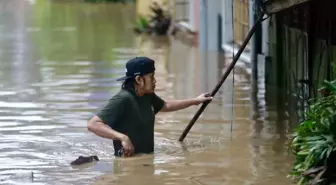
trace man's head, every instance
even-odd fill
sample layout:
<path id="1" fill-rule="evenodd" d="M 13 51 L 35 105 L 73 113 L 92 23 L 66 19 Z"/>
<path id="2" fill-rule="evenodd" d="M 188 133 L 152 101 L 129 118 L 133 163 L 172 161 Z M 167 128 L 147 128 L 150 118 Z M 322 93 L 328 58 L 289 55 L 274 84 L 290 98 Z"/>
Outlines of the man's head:
<path id="1" fill-rule="evenodd" d="M 154 76 L 155 72 L 155 61 L 147 57 L 137 57 L 130 60 L 126 63 L 126 75 L 123 77 L 117 79 L 117 81 L 124 81 L 123 86 L 124 89 L 136 88 L 135 89 L 139 95 L 149 94 L 154 92 L 155 86 L 156 81 Z"/>

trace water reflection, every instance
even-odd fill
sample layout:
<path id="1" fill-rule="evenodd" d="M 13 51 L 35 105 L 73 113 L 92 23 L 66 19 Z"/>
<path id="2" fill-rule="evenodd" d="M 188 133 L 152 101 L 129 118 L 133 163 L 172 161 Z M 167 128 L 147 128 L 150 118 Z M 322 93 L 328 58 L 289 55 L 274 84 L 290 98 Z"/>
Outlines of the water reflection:
<path id="1" fill-rule="evenodd" d="M 287 135 L 292 127 L 281 105 L 281 93 L 268 92 L 261 81 L 252 91 L 250 77 L 237 67 L 234 77 L 231 73 L 212 103 L 207 108 L 193 127 L 183 143 L 177 141 L 183 130 L 199 107 L 194 107 L 173 113 L 158 114 L 155 132 L 155 154 L 126 159 L 114 159 L 112 142 L 98 137 L 87 131 L 86 126 L 87 121 L 121 86 L 112 79 L 123 75 L 126 60 L 137 55 L 148 55 L 156 60 L 158 88 L 157 93 L 166 99 L 194 97 L 203 92 L 212 90 L 230 62 L 230 57 L 222 53 L 200 53 L 198 48 L 185 45 L 174 38 L 141 36 L 135 36 L 130 28 L 134 16 L 134 5 L 98 5 L 61 1 L 38 1 L 34 4 L 19 0 L 0 1 L 0 124 L 0 183 L 11 184 L 81 184 L 85 183 L 102 184 L 148 184 L 148 182 L 156 184 L 251 184 L 289 184 L 290 180 L 285 178 L 292 161 L 286 150 Z M 68 164 L 81 155 L 97 155 L 101 161 L 74 168 Z"/>

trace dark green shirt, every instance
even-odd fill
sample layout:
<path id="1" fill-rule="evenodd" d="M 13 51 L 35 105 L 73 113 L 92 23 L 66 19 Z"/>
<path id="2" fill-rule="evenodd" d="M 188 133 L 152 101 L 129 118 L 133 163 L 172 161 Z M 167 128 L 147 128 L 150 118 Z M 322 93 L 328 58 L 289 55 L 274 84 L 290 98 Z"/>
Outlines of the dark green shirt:
<path id="1" fill-rule="evenodd" d="M 112 97 L 108 102 L 97 114 L 98 117 L 103 120 L 104 123 L 111 127 L 111 128 L 128 136 L 134 146 L 135 150 L 134 154 L 143 153 L 152 153 L 154 150 L 154 126 L 155 116 L 160 110 L 164 105 L 164 101 L 158 96 L 154 93 L 149 95 L 142 96 L 138 96 L 132 91 L 122 90 Z M 114 140 L 113 143 L 115 152 L 114 153 L 115 156 L 119 156 L 118 152 L 122 147 L 120 140 Z"/>

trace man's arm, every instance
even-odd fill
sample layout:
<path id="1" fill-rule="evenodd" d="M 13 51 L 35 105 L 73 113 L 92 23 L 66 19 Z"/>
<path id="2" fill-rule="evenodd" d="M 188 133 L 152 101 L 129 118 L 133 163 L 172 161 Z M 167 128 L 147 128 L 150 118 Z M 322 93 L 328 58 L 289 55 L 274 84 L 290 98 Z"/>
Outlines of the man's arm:
<path id="1" fill-rule="evenodd" d="M 134 151 L 134 147 L 131 141 L 128 136 L 119 132 L 118 132 L 107 125 L 97 116 L 94 116 L 88 123 L 88 130 L 101 137 L 108 139 L 117 140 L 121 141 L 121 143 L 124 149 L 124 154 L 126 157 L 129 156 L 133 155 Z"/>
<path id="2" fill-rule="evenodd" d="M 122 134 L 114 130 L 114 129 L 119 123 L 124 113 L 124 109 L 126 101 L 122 98 L 120 98 L 112 97 L 107 103 L 104 107 L 97 112 L 95 116 L 92 117 L 87 126 L 89 131 L 93 132 L 94 133 L 99 136 L 103 137 L 107 139 L 120 140 L 124 137 L 124 134 Z"/>
<path id="3" fill-rule="evenodd" d="M 211 98 L 208 93 L 203 93 L 205 94 L 202 94 L 196 98 L 179 100 L 166 100 L 164 105 L 160 112 L 170 112 L 179 110 L 187 108 L 194 105 L 198 105 L 207 101 L 211 101 L 212 100 L 212 96 Z"/>
<path id="4" fill-rule="evenodd" d="M 120 141 L 123 147 L 125 156 L 130 156 L 132 155 L 134 151 L 134 147 L 128 136 L 115 130 L 115 129 L 120 123 L 122 117 L 123 117 L 125 111 L 125 105 L 127 104 L 126 99 L 122 98 L 116 98 L 114 97 L 100 110 L 98 112 L 88 123 L 87 127 L 89 131 L 99 136 L 107 139 L 118 140 Z"/>
<path id="5" fill-rule="evenodd" d="M 95 116 L 89 121 L 87 126 L 89 131 L 99 136 L 107 139 L 118 140 L 122 141 L 123 140 L 127 138 L 127 136 L 121 133 L 114 130 L 103 122 L 98 116 Z"/>
<path id="6" fill-rule="evenodd" d="M 165 103 L 163 107 L 160 111 L 161 112 L 170 112 L 179 110 L 187 108 L 193 105 L 199 105 L 198 100 L 194 99 L 184 99 L 182 100 L 165 100 Z"/>

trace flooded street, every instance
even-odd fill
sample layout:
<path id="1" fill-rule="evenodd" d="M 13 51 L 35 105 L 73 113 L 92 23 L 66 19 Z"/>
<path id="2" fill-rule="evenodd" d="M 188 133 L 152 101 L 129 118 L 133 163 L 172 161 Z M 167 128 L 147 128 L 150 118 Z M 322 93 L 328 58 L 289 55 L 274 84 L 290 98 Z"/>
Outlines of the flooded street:
<path id="1" fill-rule="evenodd" d="M 108 99 L 120 89 L 120 83 L 116 83 L 114 79 L 123 75 L 125 62 L 134 56 L 145 55 L 156 60 L 157 93 L 165 99 L 191 98 L 214 88 L 218 79 L 229 62 L 215 53 L 209 53 L 206 61 L 196 48 L 188 46 L 173 38 L 161 38 L 135 35 L 131 29 L 135 16 L 135 5 L 99 5 L 79 3 L 75 1 L 48 1 L 0 0 L 0 170 L 0 184 L 48 184 L 67 185 L 72 184 L 119 185 L 172 184 L 233 185 L 284 185 L 292 183 L 287 177 L 294 159 L 287 150 L 287 140 L 295 124 L 290 122 L 278 105 L 282 103 L 276 96 L 267 98 L 264 85 L 259 82 L 258 90 L 253 91 L 249 76 L 237 68 L 233 77 L 231 74 L 220 90 L 190 131 L 182 144 L 177 140 L 199 107 L 192 107 L 175 113 L 158 113 L 155 130 L 155 154 L 125 159 L 114 159 L 112 141 L 101 138 L 87 131 L 87 121 L 106 103 Z M 77 167 L 70 166 L 70 162 L 81 156 L 97 155 L 101 161 Z"/>

